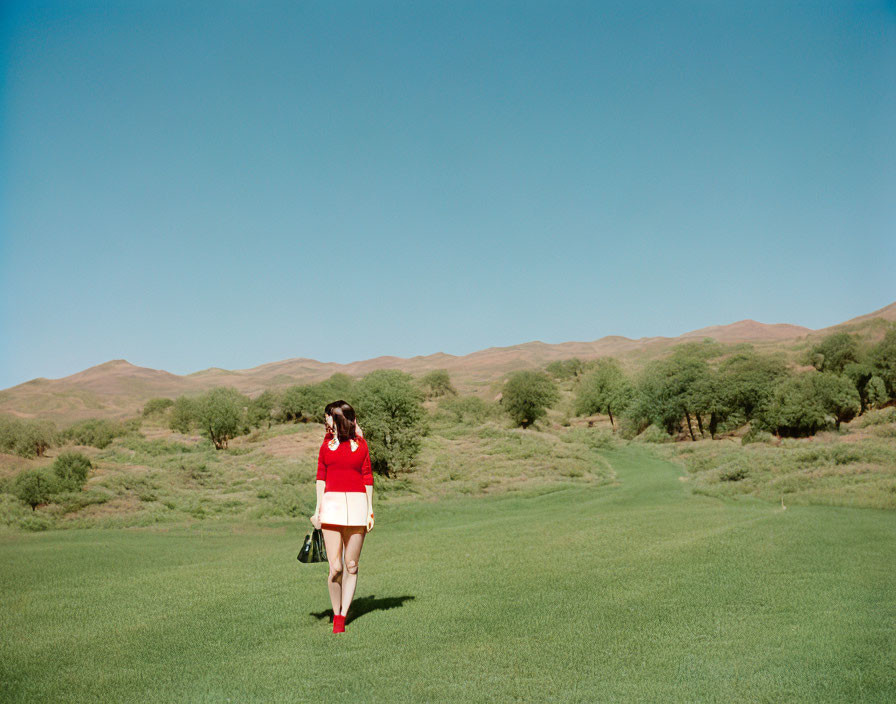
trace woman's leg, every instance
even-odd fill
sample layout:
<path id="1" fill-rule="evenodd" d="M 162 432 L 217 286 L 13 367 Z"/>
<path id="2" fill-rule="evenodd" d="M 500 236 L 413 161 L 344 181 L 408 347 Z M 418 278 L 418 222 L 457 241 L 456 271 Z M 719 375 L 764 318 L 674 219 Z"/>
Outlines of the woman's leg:
<path id="1" fill-rule="evenodd" d="M 345 574 L 342 581 L 341 608 L 341 614 L 346 615 L 352 600 L 357 582 L 358 566 L 361 551 L 366 531 L 365 526 L 349 526 L 344 529 L 345 555 Z"/>
<path id="2" fill-rule="evenodd" d="M 322 526 L 323 536 L 329 564 L 328 587 L 334 615 L 339 614 L 342 602 L 342 595 L 343 567 L 342 563 L 343 539 L 341 529 Z"/>

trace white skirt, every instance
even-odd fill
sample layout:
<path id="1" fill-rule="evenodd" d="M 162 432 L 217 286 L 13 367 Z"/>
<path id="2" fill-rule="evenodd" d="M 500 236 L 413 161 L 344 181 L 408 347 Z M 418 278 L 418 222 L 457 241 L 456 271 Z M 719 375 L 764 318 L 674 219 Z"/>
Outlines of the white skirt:
<path id="1" fill-rule="evenodd" d="M 320 522 L 346 526 L 366 526 L 368 517 L 367 492 L 356 492 L 324 491 L 320 512 Z"/>

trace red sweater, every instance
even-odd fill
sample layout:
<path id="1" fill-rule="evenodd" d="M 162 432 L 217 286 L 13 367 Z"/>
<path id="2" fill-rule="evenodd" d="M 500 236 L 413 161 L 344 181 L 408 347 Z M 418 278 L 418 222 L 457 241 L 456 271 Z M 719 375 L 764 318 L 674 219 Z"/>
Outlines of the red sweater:
<path id="1" fill-rule="evenodd" d="M 374 484 L 368 445 L 363 437 L 356 438 L 358 446 L 356 450 L 352 451 L 350 441 L 341 442 L 335 451 L 329 449 L 328 444 L 333 436 L 328 432 L 319 450 L 317 480 L 326 480 L 325 491 L 359 492 L 366 492 L 365 486 Z"/>

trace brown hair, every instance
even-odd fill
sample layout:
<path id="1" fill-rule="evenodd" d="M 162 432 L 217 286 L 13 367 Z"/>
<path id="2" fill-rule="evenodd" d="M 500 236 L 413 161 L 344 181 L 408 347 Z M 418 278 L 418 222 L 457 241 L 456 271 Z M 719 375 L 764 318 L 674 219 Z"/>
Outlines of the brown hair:
<path id="1" fill-rule="evenodd" d="M 336 436 L 341 443 L 352 439 L 356 439 L 355 426 L 355 422 L 356 418 L 354 409 L 346 402 L 342 400 L 338 400 L 327 405 L 326 412 L 333 417 L 336 432 Z"/>

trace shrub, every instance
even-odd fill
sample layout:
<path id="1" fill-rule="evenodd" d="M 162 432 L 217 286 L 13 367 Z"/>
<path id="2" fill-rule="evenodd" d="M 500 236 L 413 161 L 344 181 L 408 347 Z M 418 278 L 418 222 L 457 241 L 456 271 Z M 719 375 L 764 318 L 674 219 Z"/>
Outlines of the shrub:
<path id="1" fill-rule="evenodd" d="M 126 430 L 124 425 L 108 419 L 88 419 L 74 424 L 61 433 L 61 438 L 73 442 L 74 444 L 92 446 L 102 449 L 108 446 L 115 437 L 125 434 Z"/>
<path id="2" fill-rule="evenodd" d="M 631 402 L 634 395 L 633 387 L 622 371 L 617 360 L 613 358 L 602 358 L 597 361 L 594 369 L 583 378 L 578 389 L 575 402 L 575 415 L 592 415 L 596 413 L 607 414 L 615 431 L 616 422 L 614 416 L 622 413 Z"/>
<path id="3" fill-rule="evenodd" d="M 447 370 L 443 369 L 439 369 L 428 372 L 418 381 L 427 398 L 434 398 L 451 395 L 456 395 L 457 391 L 451 383 L 450 376 Z"/>
<path id="4" fill-rule="evenodd" d="M 863 428 L 876 425 L 881 425 L 896 422 L 896 407 L 889 407 L 878 410 L 868 411 L 857 421 L 858 427 Z"/>
<path id="5" fill-rule="evenodd" d="M 324 410 L 327 403 L 339 399 L 346 399 L 351 396 L 356 383 L 349 375 L 338 373 L 319 383 L 292 386 L 283 391 L 276 416 L 281 421 L 314 422 L 324 423 Z"/>
<path id="6" fill-rule="evenodd" d="M 870 350 L 869 359 L 877 376 L 884 382 L 888 398 L 896 398 L 896 324 L 891 324 L 887 330 L 882 340 Z"/>
<path id="7" fill-rule="evenodd" d="M 880 377 L 875 375 L 870 378 L 866 385 L 866 394 L 869 404 L 874 408 L 878 408 L 884 404 L 888 399 L 885 382 Z"/>
<path id="8" fill-rule="evenodd" d="M 22 423 L 18 418 L 9 414 L 2 414 L 0 417 L 0 452 L 10 453 L 14 453 L 17 440 L 20 434 L 20 430 Z"/>
<path id="9" fill-rule="evenodd" d="M 247 421 L 250 426 L 256 428 L 260 428 L 264 423 L 269 428 L 272 420 L 272 414 L 278 401 L 277 394 L 270 390 L 265 390 L 263 393 L 254 399 L 250 400 L 247 411 Z"/>
<path id="10" fill-rule="evenodd" d="M 457 423 L 482 423 L 492 412 L 492 406 L 482 399 L 476 396 L 459 396 L 443 399 L 439 404 L 439 408 L 451 414 Z"/>
<path id="11" fill-rule="evenodd" d="M 583 374 L 586 368 L 585 363 L 580 359 L 575 357 L 563 360 L 556 360 L 546 365 L 545 370 L 550 375 L 559 380 L 573 379 Z"/>
<path id="12" fill-rule="evenodd" d="M 57 444 L 59 439 L 55 425 L 52 421 L 33 419 L 19 419 L 7 416 L 2 424 L 0 435 L 4 451 L 13 453 L 25 457 L 42 457 L 47 449 Z"/>
<path id="13" fill-rule="evenodd" d="M 733 464 L 731 465 L 720 468 L 719 475 L 719 479 L 722 481 L 736 482 L 745 479 L 748 475 L 748 470 L 744 467 L 738 464 Z"/>
<path id="14" fill-rule="evenodd" d="M 756 428 L 752 426 L 751 427 L 748 432 L 742 437 L 741 442 L 742 445 L 753 443 L 773 443 L 775 439 L 773 434 L 767 431 Z"/>
<path id="15" fill-rule="evenodd" d="M 198 411 L 196 399 L 184 396 L 180 396 L 175 401 L 172 407 L 171 416 L 169 422 L 169 429 L 185 434 L 190 433 L 197 423 L 197 415 Z"/>
<path id="16" fill-rule="evenodd" d="M 410 469 L 422 445 L 421 439 L 428 431 L 426 413 L 422 405 L 422 393 L 415 384 L 412 376 L 398 369 L 372 371 L 359 381 L 353 394 L 353 406 L 370 448 L 373 471 L 388 476 L 393 476 L 396 471 Z"/>
<path id="17" fill-rule="evenodd" d="M 859 361 L 859 341 L 857 336 L 844 332 L 837 332 L 829 335 L 811 349 L 807 354 L 806 361 L 815 366 L 818 371 L 841 373 L 849 362 L 855 363 Z"/>
<path id="18" fill-rule="evenodd" d="M 546 373 L 527 370 L 512 372 L 502 390 L 502 404 L 505 410 L 515 424 L 525 428 L 546 415 L 547 409 L 556 403 L 559 399 L 559 393 L 554 383 Z"/>
<path id="19" fill-rule="evenodd" d="M 57 479 L 56 491 L 79 491 L 86 483 L 88 474 L 92 466 L 89 458 L 81 453 L 75 452 L 66 452 L 59 455 L 52 464 L 52 469 Z"/>
<path id="20" fill-rule="evenodd" d="M 23 470 L 15 479 L 12 487 L 14 495 L 34 510 L 38 505 L 49 502 L 56 488 L 55 477 L 44 468 Z"/>
<path id="21" fill-rule="evenodd" d="M 142 411 L 142 416 L 146 417 L 154 415 L 160 415 L 175 405 L 175 400 L 168 398 L 153 398 L 146 402 Z"/>
<path id="22" fill-rule="evenodd" d="M 673 442 L 675 439 L 661 428 L 651 423 L 646 429 L 633 439 L 634 442 L 649 443 L 660 443 Z"/>
<path id="23" fill-rule="evenodd" d="M 248 399 L 236 389 L 231 387 L 215 387 L 196 400 L 196 420 L 202 434 L 213 442 L 217 450 L 227 448 L 228 440 L 249 430 L 246 424 L 246 408 L 248 404 Z"/>
<path id="24" fill-rule="evenodd" d="M 858 413 L 860 406 L 859 394 L 850 380 L 843 375 L 826 372 L 809 372 L 796 375 L 785 380 L 776 388 L 771 399 L 760 415 L 760 423 L 763 429 L 774 430 L 780 435 L 795 437 L 811 435 L 834 424 L 838 429 L 841 421 L 847 421 Z"/>

